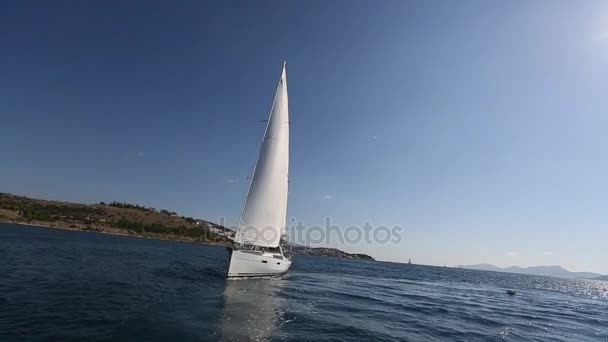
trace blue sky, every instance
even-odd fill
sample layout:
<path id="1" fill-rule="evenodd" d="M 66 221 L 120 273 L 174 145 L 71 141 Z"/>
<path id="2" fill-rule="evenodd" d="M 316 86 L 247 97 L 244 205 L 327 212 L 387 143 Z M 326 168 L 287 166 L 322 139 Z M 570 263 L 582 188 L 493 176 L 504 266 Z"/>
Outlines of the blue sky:
<path id="1" fill-rule="evenodd" d="M 608 6 L 607 2 L 530 1 L 410 1 L 176 2 L 13 2 L 0 3 L 0 191 L 63 200 L 89 202 L 116 200 L 134 202 L 215 221 L 223 215 L 233 222 L 238 217 L 263 130 L 283 59 L 287 59 L 292 129 L 289 214 L 308 224 L 321 224 L 328 215 L 338 225 L 399 225 L 406 228 L 405 244 L 341 246 L 346 250 L 370 253 L 380 259 L 446 265 L 488 262 L 502 266 L 560 264 L 571 269 L 608 273 L 608 181 L 608 95 Z"/>

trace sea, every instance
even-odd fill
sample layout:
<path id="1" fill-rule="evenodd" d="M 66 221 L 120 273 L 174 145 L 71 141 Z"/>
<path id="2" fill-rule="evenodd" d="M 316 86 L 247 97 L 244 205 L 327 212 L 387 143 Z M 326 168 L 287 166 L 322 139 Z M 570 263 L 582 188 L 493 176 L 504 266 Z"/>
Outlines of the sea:
<path id="1" fill-rule="evenodd" d="M 247 341 L 587 341 L 608 341 L 608 282 L 557 278 L 439 267 L 297 255 L 289 273 L 279 278 L 248 280 L 226 280 L 228 253 L 224 247 L 18 225 L 0 224 L 0 341 Z M 516 296 L 506 295 L 506 289 L 517 290 Z"/>

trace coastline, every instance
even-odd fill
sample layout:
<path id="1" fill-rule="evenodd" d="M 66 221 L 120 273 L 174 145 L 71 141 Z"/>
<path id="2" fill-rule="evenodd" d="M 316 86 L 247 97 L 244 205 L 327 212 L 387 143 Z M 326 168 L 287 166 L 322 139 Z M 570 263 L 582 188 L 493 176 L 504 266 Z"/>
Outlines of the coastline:
<path id="1" fill-rule="evenodd" d="M 176 241 L 215 246 L 232 247 L 235 232 L 223 226 L 204 220 L 181 215 L 174 211 L 149 207 L 123 202 L 101 202 L 93 204 L 74 203 L 32 198 L 0 192 L 0 223 L 35 226 L 35 227 L 87 232 L 152 239 L 166 241 Z M 325 256 L 349 259 L 374 260 L 373 257 L 363 254 L 353 254 L 334 248 L 292 245 L 292 253 L 297 254 Z"/>
<path id="2" fill-rule="evenodd" d="M 4 224 L 11 224 L 23 226 L 28 226 L 49 229 L 94 233 L 136 238 L 149 239 L 163 241 L 176 241 L 195 244 L 230 248 L 232 244 L 228 243 L 205 241 L 200 241 L 176 238 L 168 236 L 146 235 L 136 234 L 116 228 L 112 228 L 117 231 L 111 231 L 100 229 L 86 229 L 44 224 L 44 223 L 33 222 L 31 223 L 19 221 L 8 221 L 0 220 L 0 226 Z M 343 259 L 377 261 L 372 257 L 364 254 L 355 254 L 347 253 L 338 249 L 322 247 L 310 247 L 294 246 L 292 251 L 294 255 L 310 255 L 328 257 L 333 257 Z"/>
<path id="3" fill-rule="evenodd" d="M 149 235 L 133 234 L 118 228 L 111 228 L 118 231 L 111 231 L 100 229 L 90 229 L 74 228 L 62 226 L 50 225 L 42 223 L 33 222 L 31 223 L 19 221 L 8 221 L 0 220 L 0 225 L 7 224 L 11 224 L 25 226 L 29 226 L 41 228 L 61 230 L 81 232 L 90 233 L 94 233 L 111 235 L 146 239 L 150 239 L 164 241 L 175 241 L 212 246 L 217 246 L 230 247 L 230 244 L 217 242 L 211 242 L 191 240 L 159 236 Z"/>

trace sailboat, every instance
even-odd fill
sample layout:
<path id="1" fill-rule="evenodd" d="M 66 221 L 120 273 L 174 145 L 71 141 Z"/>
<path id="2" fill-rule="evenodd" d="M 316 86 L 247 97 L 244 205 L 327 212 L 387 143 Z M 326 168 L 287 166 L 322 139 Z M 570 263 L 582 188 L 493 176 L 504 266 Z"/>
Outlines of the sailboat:
<path id="1" fill-rule="evenodd" d="M 260 151 L 253 173 L 241 215 L 231 251 L 228 277 L 254 277 L 278 275 L 287 272 L 292 263 L 286 237 L 286 225 L 288 186 L 289 156 L 289 120 L 286 65 L 284 61 L 280 79 L 278 83 L 272 107 L 269 116 Z"/>

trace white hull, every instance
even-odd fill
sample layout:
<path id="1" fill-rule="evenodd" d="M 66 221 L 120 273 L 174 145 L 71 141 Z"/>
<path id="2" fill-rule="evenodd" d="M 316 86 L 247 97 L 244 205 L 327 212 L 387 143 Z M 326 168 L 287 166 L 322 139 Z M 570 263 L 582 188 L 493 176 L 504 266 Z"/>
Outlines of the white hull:
<path id="1" fill-rule="evenodd" d="M 233 250 L 231 254 L 230 263 L 228 273 L 228 277 L 255 277 L 279 275 L 287 272 L 292 262 L 278 253 L 263 252 L 247 250 Z"/>

